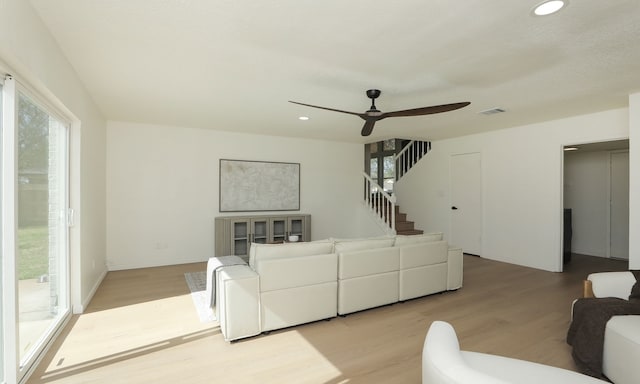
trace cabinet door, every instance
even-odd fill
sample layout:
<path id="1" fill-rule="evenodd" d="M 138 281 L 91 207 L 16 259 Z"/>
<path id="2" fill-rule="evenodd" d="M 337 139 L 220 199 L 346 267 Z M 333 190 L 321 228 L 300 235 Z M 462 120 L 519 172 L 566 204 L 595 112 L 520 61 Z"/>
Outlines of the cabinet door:
<path id="1" fill-rule="evenodd" d="M 251 221 L 248 219 L 230 219 L 231 233 L 231 254 L 239 256 L 247 256 L 251 237 L 251 226 L 250 228 Z"/>
<path id="2" fill-rule="evenodd" d="M 255 218 L 251 220 L 251 237 L 250 242 L 257 243 L 265 244 L 268 242 L 269 234 L 269 221 L 265 218 Z"/>
<path id="3" fill-rule="evenodd" d="M 288 235 L 298 235 L 298 241 L 309 241 L 305 235 L 305 216 L 293 216 L 288 218 L 287 223 L 288 231 Z"/>
<path id="4" fill-rule="evenodd" d="M 270 235 L 269 241 L 275 243 L 279 243 L 287 241 L 288 231 L 288 222 L 286 217 L 270 217 Z"/>

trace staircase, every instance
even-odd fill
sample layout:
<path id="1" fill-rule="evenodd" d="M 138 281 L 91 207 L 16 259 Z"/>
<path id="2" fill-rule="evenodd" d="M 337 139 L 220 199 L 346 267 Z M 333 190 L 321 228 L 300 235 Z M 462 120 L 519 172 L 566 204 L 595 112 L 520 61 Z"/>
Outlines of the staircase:
<path id="1" fill-rule="evenodd" d="M 422 230 L 414 228 L 414 221 L 407 221 L 407 214 L 399 212 L 399 207 L 397 204 L 395 207 L 395 224 L 396 234 L 401 235 L 413 235 L 422 234 L 425 232 Z"/>
<path id="2" fill-rule="evenodd" d="M 369 208 L 379 225 L 389 234 L 411 235 L 422 234 L 424 230 L 414 229 L 414 222 L 407 220 L 407 214 L 399 211 L 399 207 L 396 203 L 396 197 L 385 192 L 383 188 L 376 183 L 366 172 L 363 172 L 364 182 L 364 202 Z M 411 141 L 395 156 L 396 172 L 396 180 L 398 180 L 410 170 L 431 148 L 431 143 L 422 141 Z"/>

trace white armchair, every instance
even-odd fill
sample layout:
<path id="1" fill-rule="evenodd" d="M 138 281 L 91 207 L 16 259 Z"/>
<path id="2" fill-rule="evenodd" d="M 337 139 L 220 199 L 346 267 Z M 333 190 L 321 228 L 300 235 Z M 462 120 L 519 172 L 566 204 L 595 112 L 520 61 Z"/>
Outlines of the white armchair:
<path id="1" fill-rule="evenodd" d="M 461 351 L 455 330 L 450 324 L 442 321 L 434 321 L 430 327 L 425 340 L 422 358 L 422 384 L 503 384 L 507 383 L 520 384 L 602 384 L 607 382 L 574 372 L 563 369 L 526 361 L 481 353 Z"/>
<path id="2" fill-rule="evenodd" d="M 614 384 L 634 384 L 640 381 L 635 364 L 640 360 L 640 315 L 626 315 L 622 316 L 614 316 L 607 322 L 605 330 L 603 352 L 602 371 Z M 596 298 L 613 297 L 627 300 L 636 281 L 632 272 L 628 271 L 621 272 L 601 272 L 588 275 L 587 280 L 586 297 L 590 293 Z"/>

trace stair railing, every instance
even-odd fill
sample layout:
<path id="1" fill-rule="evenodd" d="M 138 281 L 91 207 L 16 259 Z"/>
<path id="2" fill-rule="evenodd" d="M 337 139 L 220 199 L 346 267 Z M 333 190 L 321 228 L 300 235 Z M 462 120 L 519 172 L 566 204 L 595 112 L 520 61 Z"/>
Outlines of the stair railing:
<path id="1" fill-rule="evenodd" d="M 387 233 L 394 235 L 396 234 L 395 223 L 395 215 L 396 197 L 385 192 L 383 188 L 374 181 L 367 173 L 363 172 L 362 174 L 364 178 L 364 203 L 374 215 L 376 220 Z"/>
<path id="2" fill-rule="evenodd" d="M 399 153 L 394 156 L 396 167 L 396 181 L 400 179 L 405 174 L 431 149 L 431 142 L 425 141 L 415 141 L 415 140 L 408 143 Z"/>

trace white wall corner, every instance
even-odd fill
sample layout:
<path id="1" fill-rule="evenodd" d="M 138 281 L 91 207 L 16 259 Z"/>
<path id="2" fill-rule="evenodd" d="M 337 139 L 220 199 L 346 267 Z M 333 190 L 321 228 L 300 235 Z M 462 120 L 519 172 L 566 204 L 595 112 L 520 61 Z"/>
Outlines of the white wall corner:
<path id="1" fill-rule="evenodd" d="M 97 291 L 97 290 L 106 276 L 108 271 L 105 267 L 102 273 L 95 283 L 88 295 L 83 299 L 81 304 L 74 304 L 72 310 L 72 314 L 82 314 L 87 307 Z"/>

